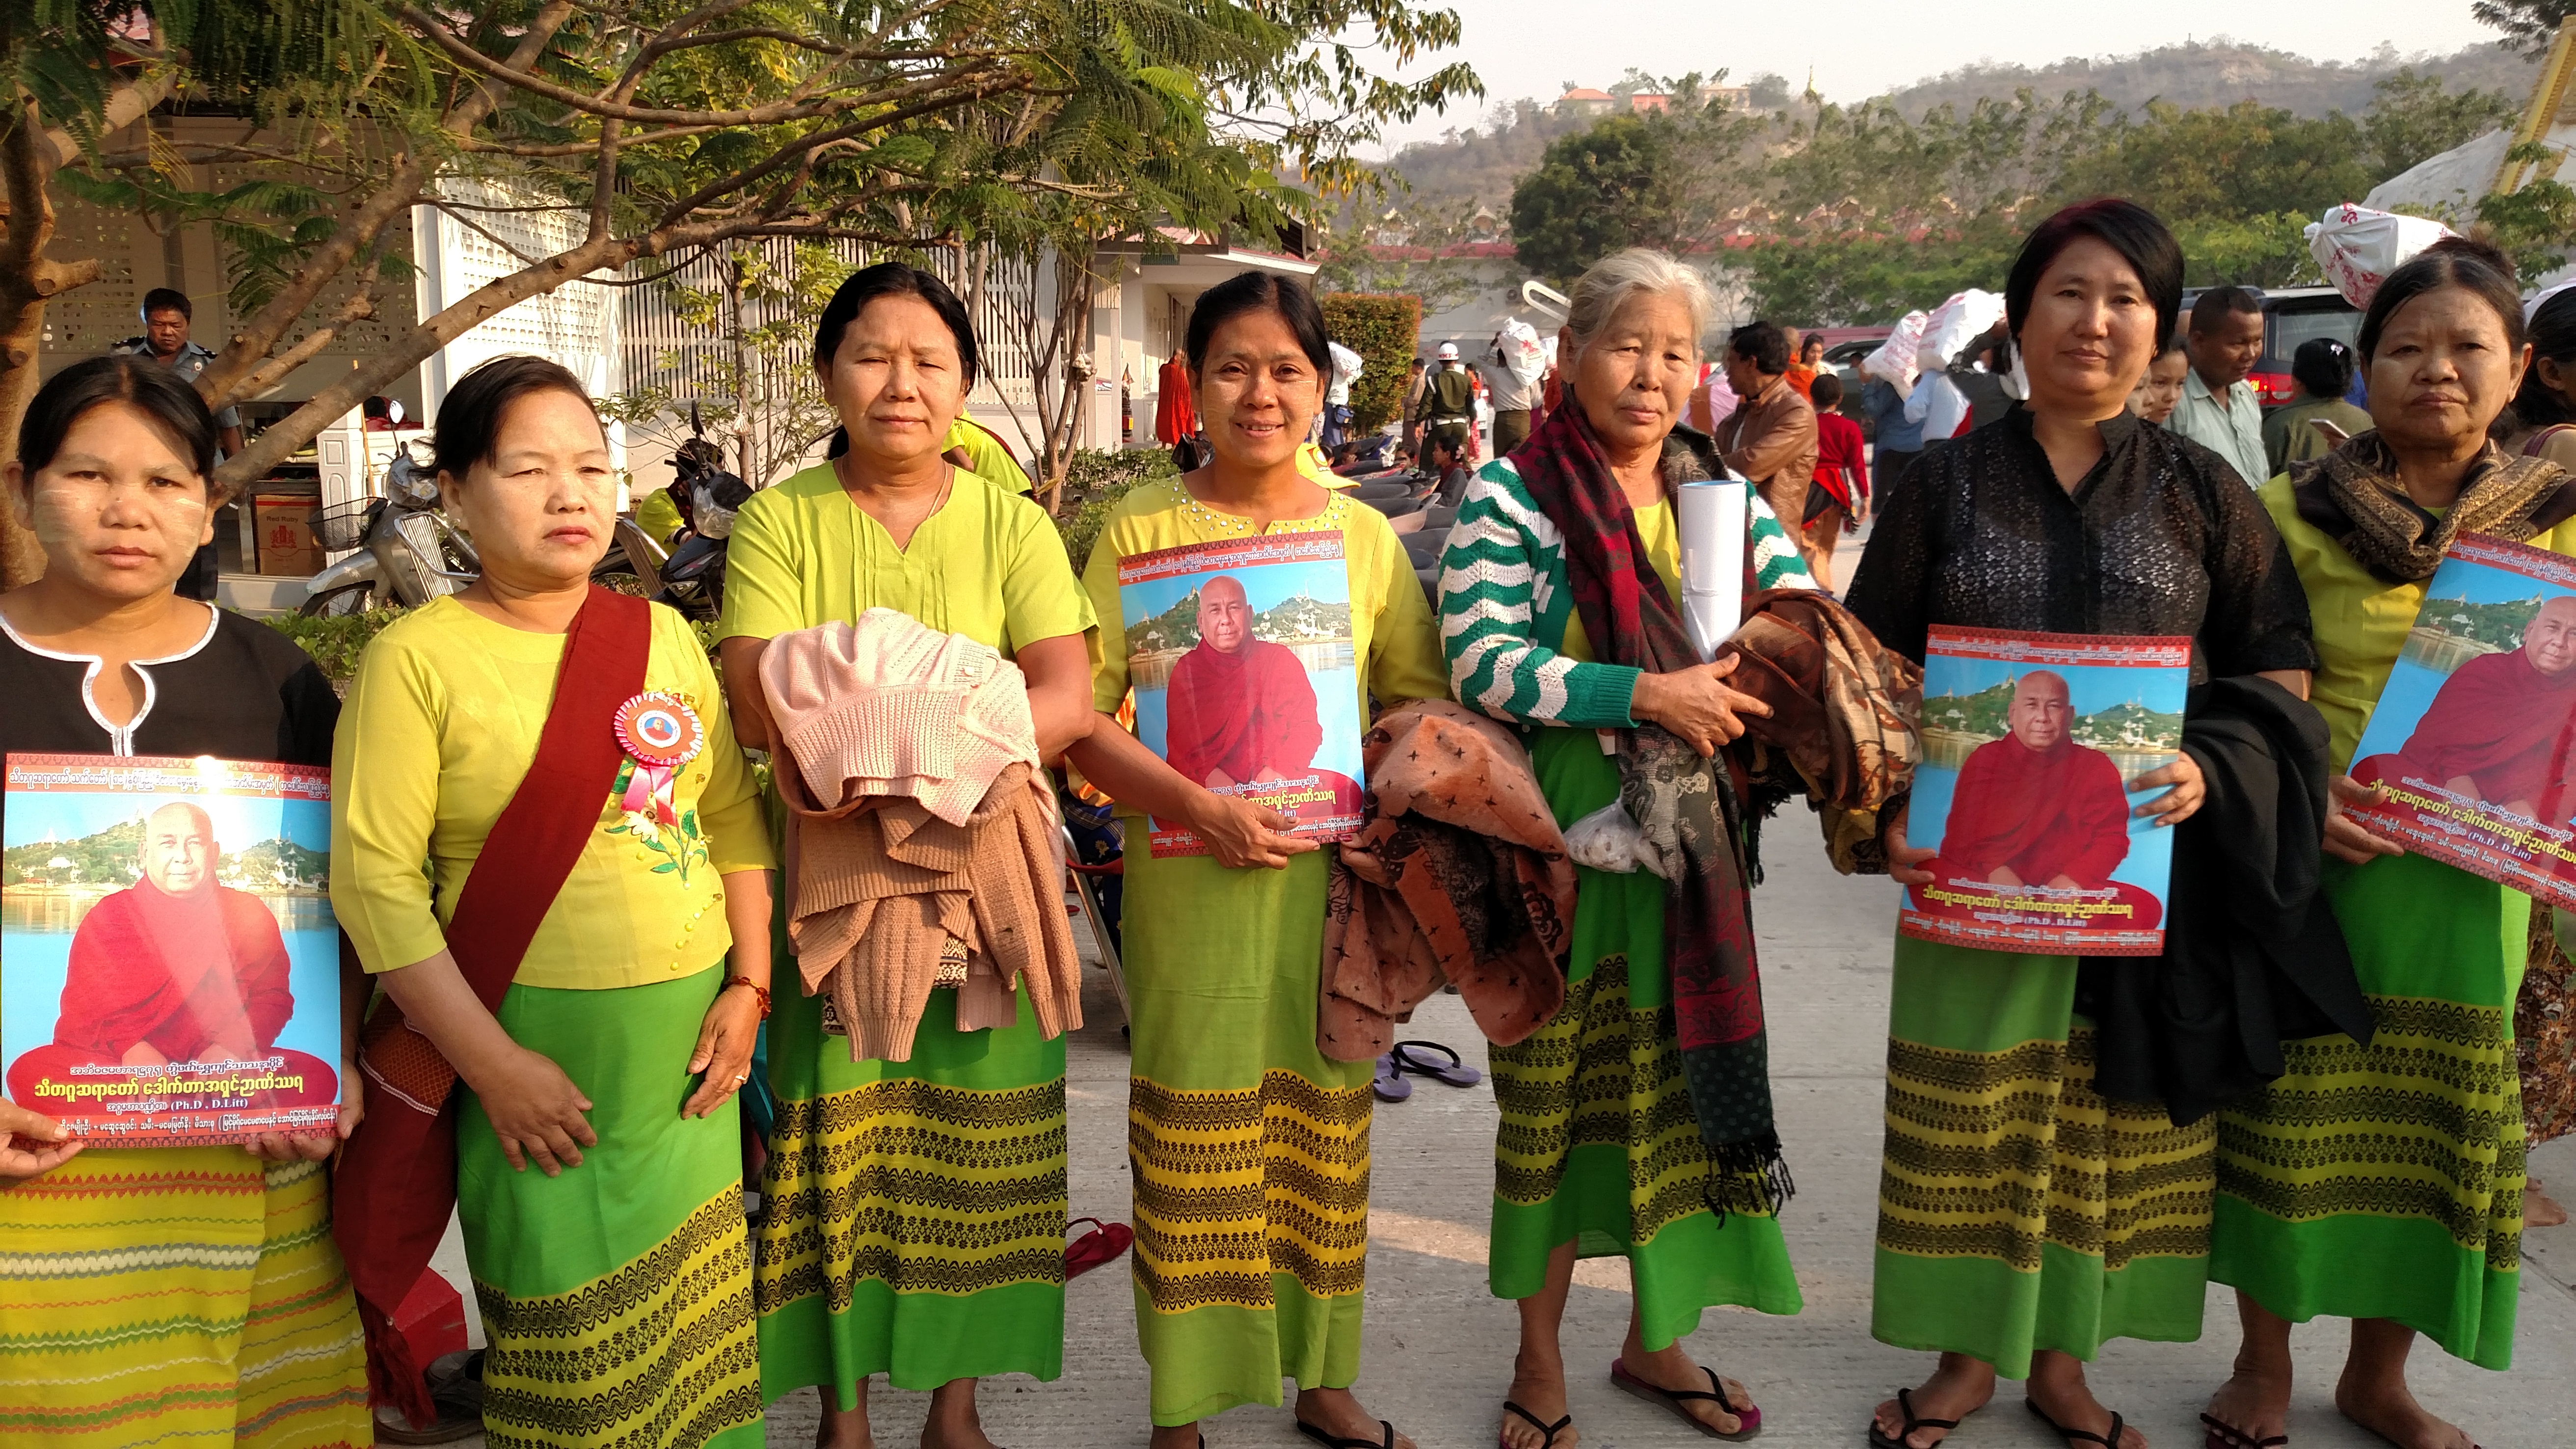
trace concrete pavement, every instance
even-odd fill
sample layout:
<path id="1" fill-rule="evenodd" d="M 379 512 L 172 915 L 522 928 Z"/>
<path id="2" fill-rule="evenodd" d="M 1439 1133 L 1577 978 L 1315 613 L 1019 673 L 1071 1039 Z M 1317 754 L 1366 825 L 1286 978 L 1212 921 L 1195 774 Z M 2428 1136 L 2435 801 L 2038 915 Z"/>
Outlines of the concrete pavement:
<path id="1" fill-rule="evenodd" d="M 1755 899 L 1779 1112 L 1800 1191 L 1783 1220 L 1807 1306 L 1795 1319 L 1713 1310 L 1690 1342 L 1702 1360 L 1749 1384 L 1766 1415 L 1761 1442 L 1787 1449 L 1853 1449 L 1874 1403 L 1929 1371 L 1930 1357 L 1877 1345 L 1867 1331 L 1894 890 L 1884 879 L 1841 879 L 1824 863 L 1807 818 L 1792 808 L 1765 841 L 1769 879 Z M 1481 1449 L 1491 1444 L 1516 1336 L 1512 1306 L 1487 1296 L 1483 1261 L 1496 1116 L 1489 1084 L 1462 1091 L 1427 1082 L 1376 1112 L 1364 1401 L 1429 1449 Z M 2515 1370 L 2495 1375 L 2421 1349 L 2413 1379 L 2425 1400 L 2495 1449 L 2576 1444 L 2576 1226 L 2529 1235 Z M 982 1398 L 988 1433 L 1008 1449 L 1082 1449 L 1143 1444 L 1146 1370 L 1134 1347 L 1132 1298 L 1123 1262 L 1077 1280 L 1069 1289 L 1065 1377 L 1050 1385 L 1016 1377 L 988 1381 Z M 2195 1344 L 2114 1343 L 2092 1371 L 2100 1395 L 2166 1449 L 2200 1444 L 2196 1415 L 2227 1369 L 2235 1345 L 2232 1296 L 2213 1288 L 2203 1338 Z M 1703 1443 L 1668 1415 L 1611 1388 L 1605 1377 L 1629 1311 L 1621 1260 L 1581 1264 L 1565 1327 L 1576 1422 L 1597 1449 Z M 1123 1122 L 1127 1062 L 1105 986 L 1088 1000 L 1091 1023 L 1070 1050 L 1073 1212 L 1123 1220 L 1129 1206 Z M 2301 1379 L 2291 1425 L 2295 1449 L 2358 1449 L 2380 1443 L 2337 1416 L 2330 1402 L 2344 1328 L 2320 1321 L 2295 1336 Z M 1961 1446 L 2051 1446 L 2056 1443 L 2018 1405 L 2010 1383 L 1952 1439 Z M 1206 1424 L 1210 1449 L 1294 1449 L 1301 1445 L 1285 1409 L 1243 1408 Z M 890 1449 L 915 1442 L 928 1395 L 875 1388 L 878 1442 Z M 1419 1012 L 1411 1033 L 1448 1042 L 1478 1060 L 1477 1034 L 1458 998 L 1440 995 Z M 812 1398 L 797 1394 L 773 1408 L 771 1445 L 811 1443 Z M 2543 1177 L 2576 1186 L 2576 1137 L 2536 1153 Z"/>

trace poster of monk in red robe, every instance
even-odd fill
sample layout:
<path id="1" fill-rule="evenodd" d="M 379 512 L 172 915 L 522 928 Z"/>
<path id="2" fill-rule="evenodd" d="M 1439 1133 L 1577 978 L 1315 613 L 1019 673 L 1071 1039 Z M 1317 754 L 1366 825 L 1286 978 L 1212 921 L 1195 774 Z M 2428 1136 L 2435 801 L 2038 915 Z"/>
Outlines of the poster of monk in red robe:
<path id="1" fill-rule="evenodd" d="M 2399 844 L 2566 908 L 2576 909 L 2576 561 L 2524 545 L 2464 533 L 2427 584 L 2424 600 L 2354 754 L 2353 779 L 2378 790 L 2377 802 L 2349 810 L 2356 821 Z"/>
<path id="2" fill-rule="evenodd" d="M 2172 762 L 2178 753 L 2190 655 L 2189 640 L 2047 635 L 1935 628 L 1927 648 L 1924 710 L 1925 754 L 1910 809 L 1921 839 L 1937 843 L 1931 884 L 1908 888 L 1899 929 L 1920 938 L 1992 949 L 2054 954 L 2152 954 L 2160 950 L 2172 837 L 2136 817 L 2135 807 L 2152 793 L 2132 789 L 2137 779 Z"/>
<path id="3" fill-rule="evenodd" d="M 12 754 L 0 807 L 0 1052 L 10 1100 L 63 1120 L 101 1146 L 233 1141 L 261 1132 L 329 1131 L 337 1118 L 337 931 L 328 909 L 328 786 L 326 770 L 215 762 Z"/>
<path id="4" fill-rule="evenodd" d="M 1120 568 L 1121 609 L 1139 737 L 1185 777 L 1208 788 L 1265 804 L 1293 822 L 1294 833 L 1332 841 L 1350 837 L 1361 814 L 1359 681 L 1350 620 L 1350 593 L 1339 532 L 1284 534 L 1184 547 L 1131 557 Z M 1149 845 L 1156 856 L 1206 853 L 1193 832 L 1156 820 Z"/>

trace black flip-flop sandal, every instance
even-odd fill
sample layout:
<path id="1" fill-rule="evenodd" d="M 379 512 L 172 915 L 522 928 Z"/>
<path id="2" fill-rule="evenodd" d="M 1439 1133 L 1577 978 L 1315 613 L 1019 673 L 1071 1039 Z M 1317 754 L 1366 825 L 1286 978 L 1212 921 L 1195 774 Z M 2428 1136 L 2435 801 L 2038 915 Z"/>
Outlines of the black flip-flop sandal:
<path id="1" fill-rule="evenodd" d="M 2085 1441 L 2102 1445 L 2107 1449 L 2118 1449 L 2125 1421 L 2122 1415 L 2113 1411 L 2111 1425 L 2107 1435 L 2062 1426 L 2055 1421 L 2032 1400 L 2025 1398 L 2025 1407 L 2053 1433 L 2065 1441 Z"/>
<path id="2" fill-rule="evenodd" d="M 1910 1408 L 1910 1388 L 1900 1388 L 1895 1395 L 1905 1422 L 1903 1428 L 1893 1437 L 1887 1435 L 1878 1425 L 1874 1415 L 1868 1427 L 1867 1442 L 1871 1449 L 1919 1449 L 1911 1441 L 1912 1434 L 1920 1428 L 1930 1427 L 1950 1431 L 1958 1428 L 1960 1420 L 1920 1418 Z"/>
<path id="3" fill-rule="evenodd" d="M 1760 1433 L 1763 1419 L 1759 1408 L 1749 1403 L 1739 1406 L 1730 1401 L 1715 1370 L 1700 1366 L 1710 1383 L 1710 1391 L 1669 1390 L 1646 1381 L 1625 1369 L 1623 1360 L 1614 1360 L 1610 1374 L 1614 1385 L 1649 1402 L 1658 1403 L 1706 1436 L 1736 1442 L 1748 1441 Z M 1737 1431 L 1720 1431 L 1691 1413 L 1686 1404 L 1692 1401 L 1714 1402 L 1722 1411 L 1739 1418 Z"/>
<path id="4" fill-rule="evenodd" d="M 2204 1412 L 2199 1417 L 2205 1428 L 2204 1449 L 2279 1449 L 2289 1443 L 2289 1437 L 2286 1433 L 2265 1438 L 2257 1439 L 2248 1432 Z"/>
<path id="5" fill-rule="evenodd" d="M 1443 1044 L 1425 1040 L 1408 1040 L 1397 1043 L 1390 1054 L 1398 1072 L 1433 1077 L 1455 1087 L 1472 1087 L 1482 1080 L 1481 1072 L 1465 1065 L 1459 1052 Z M 1417 1058 L 1407 1049 L 1424 1049 L 1441 1053 L 1449 1059 L 1446 1064 Z"/>
<path id="6" fill-rule="evenodd" d="M 1540 1449 L 1553 1449 L 1557 1436 L 1572 1425 L 1573 1417 L 1569 1412 L 1552 1424 L 1545 1423 L 1523 1406 L 1506 1399 L 1503 1404 L 1504 1409 L 1542 1432 L 1544 1437 Z M 1498 1433 L 1498 1441 L 1504 1449 L 1510 1449 L 1509 1441 L 1501 1439 Z"/>
<path id="7" fill-rule="evenodd" d="M 1335 1436 L 1319 1427 L 1300 1419 L 1295 1421 L 1298 1433 L 1331 1449 L 1395 1449 L 1397 1435 L 1390 1421 L 1379 1420 L 1383 1435 L 1383 1441 Z"/>

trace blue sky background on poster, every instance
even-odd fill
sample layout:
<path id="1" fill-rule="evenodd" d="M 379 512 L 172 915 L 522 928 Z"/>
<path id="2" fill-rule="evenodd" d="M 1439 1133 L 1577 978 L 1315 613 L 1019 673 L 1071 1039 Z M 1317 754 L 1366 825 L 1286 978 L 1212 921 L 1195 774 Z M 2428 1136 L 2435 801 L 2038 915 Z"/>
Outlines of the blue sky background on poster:
<path id="1" fill-rule="evenodd" d="M 76 840 L 141 817 L 171 800 L 186 800 L 205 809 L 215 823 L 218 842 L 228 853 L 284 834 L 302 847 L 326 853 L 329 847 L 329 804 L 319 801 L 287 801 L 235 795 L 92 793 L 65 791 L 20 792 L 10 793 L 5 821 L 0 821 L 0 846 L 11 848 L 45 839 Z"/>
<path id="2" fill-rule="evenodd" d="M 2182 672 L 2169 669 L 2060 666 L 1936 655 L 1927 659 L 1923 695 L 1926 699 L 1974 694 L 2039 670 L 2053 671 L 2068 681 L 2070 700 L 2076 715 L 2091 715 L 2129 702 L 2160 713 L 2181 713 L 2184 707 L 2187 684 Z"/>
<path id="3" fill-rule="evenodd" d="M 1339 560 L 1278 563 L 1197 573 L 1121 585 L 1122 626 L 1131 626 L 1166 611 L 1193 592 L 1207 579 L 1221 575 L 1234 578 L 1244 586 L 1248 604 L 1257 613 L 1266 612 L 1289 599 L 1302 596 L 1329 603 L 1346 603 L 1348 591 L 1346 565 Z"/>

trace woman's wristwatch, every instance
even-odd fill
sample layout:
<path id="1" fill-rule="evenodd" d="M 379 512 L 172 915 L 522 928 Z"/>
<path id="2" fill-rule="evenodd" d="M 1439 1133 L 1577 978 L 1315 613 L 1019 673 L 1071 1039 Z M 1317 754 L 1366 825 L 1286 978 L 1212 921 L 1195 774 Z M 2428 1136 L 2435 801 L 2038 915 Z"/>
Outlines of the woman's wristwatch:
<path id="1" fill-rule="evenodd" d="M 771 1016 L 772 998 L 768 988 L 746 976 L 737 974 L 726 977 L 720 991 L 738 986 L 749 987 L 757 996 L 760 1017 L 765 1020 Z"/>

